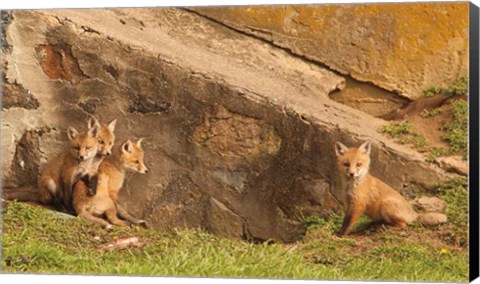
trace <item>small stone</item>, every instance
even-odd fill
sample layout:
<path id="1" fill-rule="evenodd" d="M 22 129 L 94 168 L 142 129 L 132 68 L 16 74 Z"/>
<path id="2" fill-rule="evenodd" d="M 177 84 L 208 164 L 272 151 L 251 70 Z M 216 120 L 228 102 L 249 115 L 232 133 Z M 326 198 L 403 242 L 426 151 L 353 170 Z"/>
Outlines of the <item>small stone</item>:
<path id="1" fill-rule="evenodd" d="M 446 208 L 446 202 L 436 197 L 421 197 L 412 201 L 412 205 L 421 210 L 427 212 L 444 212 Z"/>
<path id="2" fill-rule="evenodd" d="M 435 225 L 447 222 L 447 217 L 445 214 L 437 213 L 427 213 L 423 214 L 419 214 L 418 219 L 419 222 L 423 224 L 428 226 L 433 225 Z"/>
<path id="3" fill-rule="evenodd" d="M 435 162 L 442 168 L 450 172 L 454 172 L 461 175 L 467 176 L 468 174 L 468 161 L 462 160 L 464 159 L 460 156 L 452 156 L 448 157 L 443 157 L 437 158 Z"/>

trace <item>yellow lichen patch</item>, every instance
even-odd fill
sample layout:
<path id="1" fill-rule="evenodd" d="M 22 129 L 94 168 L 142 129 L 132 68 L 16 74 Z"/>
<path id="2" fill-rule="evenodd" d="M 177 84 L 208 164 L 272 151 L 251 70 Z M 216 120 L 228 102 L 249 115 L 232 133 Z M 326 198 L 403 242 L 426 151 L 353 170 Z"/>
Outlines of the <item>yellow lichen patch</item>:
<path id="1" fill-rule="evenodd" d="M 371 82 L 390 91 L 396 91 L 413 100 L 422 96 L 421 91 L 435 85 L 446 86 L 468 72 L 468 2 L 432 3 L 345 4 L 231 7 L 207 8 L 197 8 L 196 11 L 240 29 L 272 41 L 276 44 L 320 62 L 342 73 L 349 74 L 357 80 Z"/>

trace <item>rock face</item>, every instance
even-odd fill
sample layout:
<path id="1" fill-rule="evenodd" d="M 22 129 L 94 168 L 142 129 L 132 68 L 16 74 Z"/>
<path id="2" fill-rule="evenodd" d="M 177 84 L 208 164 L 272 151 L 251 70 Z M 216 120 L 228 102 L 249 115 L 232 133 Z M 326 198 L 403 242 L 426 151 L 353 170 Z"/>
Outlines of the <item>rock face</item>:
<path id="1" fill-rule="evenodd" d="M 414 100 L 422 95 L 422 90 L 435 86 L 447 87 L 456 79 L 468 73 L 468 2 L 463 3 L 424 3 L 376 4 L 296 5 L 249 6 L 245 7 L 221 7 L 193 8 L 194 11 L 234 28 L 261 38 L 292 51 L 296 54 L 324 64 L 343 74 L 348 74 L 357 80 L 369 82 L 388 90 L 397 92 L 401 95 Z"/>
<path id="2" fill-rule="evenodd" d="M 461 156 L 452 156 L 450 157 L 443 157 L 437 158 L 435 162 L 442 168 L 446 170 L 447 171 L 456 173 L 461 175 L 468 176 L 468 161 L 464 160 Z"/>
<path id="3" fill-rule="evenodd" d="M 449 175 L 434 165 L 426 163 L 421 155 L 386 139 L 376 131 L 384 122 L 330 100 L 327 94 L 343 86 L 345 79 L 316 65 L 294 57 L 282 50 L 231 30 L 186 11 L 174 9 L 115 9 L 107 10 L 15 11 L 5 28 L 6 41 L 10 48 L 3 51 L 6 80 L 20 85 L 39 102 L 34 108 L 19 104 L 2 109 L 2 179 L 10 192 L 34 185 L 47 160 L 64 149 L 67 141 L 65 132 L 68 125 L 85 131 L 89 115 L 95 115 L 102 123 L 117 117 L 116 136 L 118 145 L 129 138 L 146 137 L 143 143 L 149 170 L 148 175 L 129 174 L 119 200 L 133 215 L 146 220 L 160 231 L 176 227 L 198 227 L 220 235 L 259 241 L 270 239 L 282 242 L 292 242 L 299 238 L 303 230 L 301 216 L 327 215 L 340 209 L 342 196 L 335 186 L 335 157 L 333 146 L 336 139 L 353 146 L 368 138 L 373 142 L 372 172 L 399 190 L 412 184 L 428 188 Z"/>

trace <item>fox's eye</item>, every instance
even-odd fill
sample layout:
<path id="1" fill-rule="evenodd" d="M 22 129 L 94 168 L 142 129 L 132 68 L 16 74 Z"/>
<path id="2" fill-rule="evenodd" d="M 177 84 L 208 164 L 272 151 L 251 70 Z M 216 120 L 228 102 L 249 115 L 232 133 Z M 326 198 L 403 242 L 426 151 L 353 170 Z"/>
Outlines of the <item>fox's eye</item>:
<path id="1" fill-rule="evenodd" d="M 362 166 L 362 164 L 363 163 L 359 162 L 355 165 L 358 167 Z"/>
<path id="2" fill-rule="evenodd" d="M 344 162 L 344 164 L 342 164 L 346 167 L 349 167 L 350 165 L 350 163 L 348 162 Z"/>
<path id="3" fill-rule="evenodd" d="M 104 144 L 104 140 L 99 140 L 98 142 L 103 145 Z"/>
<path id="4" fill-rule="evenodd" d="M 139 160 L 135 160 L 134 163 L 137 164 L 139 163 Z"/>
<path id="5" fill-rule="evenodd" d="M 90 146 L 86 146 L 86 150 L 89 150 L 93 147 Z"/>
<path id="6" fill-rule="evenodd" d="M 79 145 L 76 145 L 73 147 L 75 151 L 76 149 L 77 151 L 80 150 L 80 146 Z"/>

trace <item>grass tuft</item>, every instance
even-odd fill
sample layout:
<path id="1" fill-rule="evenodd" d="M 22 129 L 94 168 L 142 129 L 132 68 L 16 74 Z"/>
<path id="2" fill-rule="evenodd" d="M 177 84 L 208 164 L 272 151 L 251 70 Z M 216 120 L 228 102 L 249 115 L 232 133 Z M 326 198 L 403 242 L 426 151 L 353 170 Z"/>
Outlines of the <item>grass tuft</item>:
<path id="1" fill-rule="evenodd" d="M 467 246 L 468 242 L 468 183 L 466 178 L 455 178 L 441 184 L 439 182 L 435 187 L 435 191 L 447 204 L 446 212 L 449 222 L 454 225 L 450 231 L 443 237 L 448 241 L 460 246 Z"/>
<path id="2" fill-rule="evenodd" d="M 402 121 L 398 122 L 394 122 L 383 126 L 382 127 L 380 131 L 383 133 L 387 134 L 393 138 L 399 138 L 403 137 L 408 134 L 412 134 L 411 133 L 413 126 L 413 125 L 407 121 Z"/>
<path id="3" fill-rule="evenodd" d="M 451 154 L 451 152 L 450 148 L 444 147 L 431 147 L 429 153 L 429 155 L 427 159 L 427 162 L 429 162 L 433 163 L 437 158 L 447 156 Z"/>
<path id="4" fill-rule="evenodd" d="M 436 108 L 431 110 L 425 109 L 424 108 L 420 114 L 420 116 L 423 118 L 427 118 L 432 117 L 441 113 L 441 110 L 438 108 Z"/>
<path id="5" fill-rule="evenodd" d="M 425 152 L 428 148 L 429 144 L 423 135 L 412 132 L 413 126 L 410 122 L 406 121 L 401 121 L 399 122 L 393 122 L 388 124 L 381 127 L 380 132 L 386 134 L 392 138 L 395 138 L 396 142 L 402 144 L 407 144 L 412 146 L 412 147 L 420 152 Z"/>
<path id="6" fill-rule="evenodd" d="M 446 127 L 447 134 L 442 138 L 449 142 L 450 150 L 455 153 L 461 153 L 465 159 L 467 158 L 468 140 L 468 105 L 467 101 L 463 100 L 457 100 L 452 103 L 452 121 L 447 124 Z"/>
<path id="7" fill-rule="evenodd" d="M 441 93 L 443 89 L 441 88 L 443 87 L 435 86 L 430 88 L 429 88 L 423 91 L 424 96 L 427 97 L 432 97 L 436 95 Z"/>
<path id="8" fill-rule="evenodd" d="M 443 88 L 439 86 L 435 86 L 427 89 L 423 91 L 424 96 L 427 97 L 432 97 L 438 94 L 442 94 L 445 96 L 462 95 L 466 95 L 468 92 L 468 76 L 464 76 L 459 78 L 452 83 L 452 85 L 447 88 Z"/>

